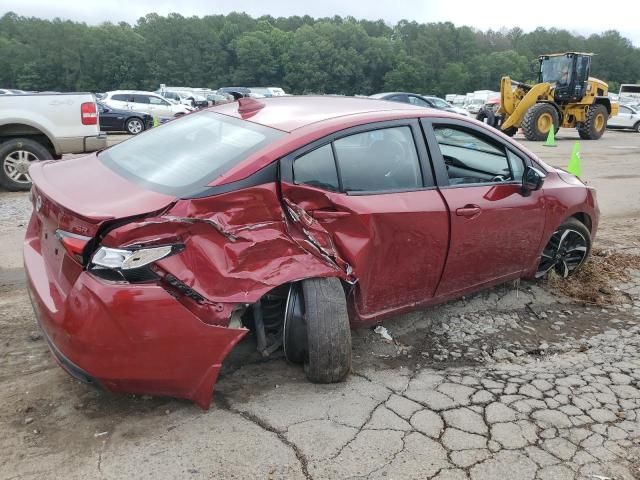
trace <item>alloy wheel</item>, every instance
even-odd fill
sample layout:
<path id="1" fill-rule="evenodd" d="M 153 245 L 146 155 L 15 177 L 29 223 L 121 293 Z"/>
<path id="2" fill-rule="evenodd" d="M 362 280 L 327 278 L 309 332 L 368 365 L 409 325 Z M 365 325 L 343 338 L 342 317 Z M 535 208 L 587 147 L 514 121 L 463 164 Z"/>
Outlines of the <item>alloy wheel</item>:
<path id="1" fill-rule="evenodd" d="M 572 274 L 584 261 L 588 252 L 588 243 L 583 234 L 575 230 L 562 228 L 556 231 L 551 238 L 543 251 L 536 277 L 540 278 L 553 269 L 562 277 L 565 278 Z"/>
<path id="2" fill-rule="evenodd" d="M 31 163 L 38 160 L 37 156 L 30 151 L 22 150 L 16 150 L 6 156 L 3 163 L 3 169 L 8 178 L 18 183 L 28 184 L 32 181 L 28 173 L 28 170 Z"/>
<path id="3" fill-rule="evenodd" d="M 134 135 L 135 135 L 141 132 L 143 129 L 142 123 L 138 120 L 137 119 L 133 119 L 128 122 L 127 126 L 128 132 Z"/>

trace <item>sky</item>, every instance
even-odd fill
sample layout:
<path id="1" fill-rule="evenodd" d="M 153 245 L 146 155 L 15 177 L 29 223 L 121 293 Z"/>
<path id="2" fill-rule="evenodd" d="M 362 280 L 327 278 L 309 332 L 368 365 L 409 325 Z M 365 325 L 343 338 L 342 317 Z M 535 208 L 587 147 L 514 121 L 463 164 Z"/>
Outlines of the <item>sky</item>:
<path id="1" fill-rule="evenodd" d="M 428 22 L 449 21 L 458 26 L 467 25 L 482 30 L 519 27 L 528 32 L 539 26 L 561 28 L 584 35 L 615 29 L 632 41 L 635 46 L 640 46 L 640 26 L 637 0 L 618 0 L 599 14 L 604 3 L 591 0 L 584 0 L 580 2 L 562 1 L 510 2 L 499 0 L 326 0 L 319 1 L 289 0 L 183 0 L 177 1 L 155 0 L 44 0 L 0 0 L 0 15 L 12 10 L 20 15 L 51 19 L 57 17 L 95 24 L 105 21 L 134 23 L 140 17 L 152 12 L 164 15 L 175 12 L 186 16 L 216 14 L 224 14 L 234 11 L 243 11 L 253 16 L 269 14 L 275 17 L 307 14 L 314 17 L 323 17 L 336 15 L 377 20 L 382 19 L 390 25 L 401 19 L 414 20 L 421 23 Z"/>

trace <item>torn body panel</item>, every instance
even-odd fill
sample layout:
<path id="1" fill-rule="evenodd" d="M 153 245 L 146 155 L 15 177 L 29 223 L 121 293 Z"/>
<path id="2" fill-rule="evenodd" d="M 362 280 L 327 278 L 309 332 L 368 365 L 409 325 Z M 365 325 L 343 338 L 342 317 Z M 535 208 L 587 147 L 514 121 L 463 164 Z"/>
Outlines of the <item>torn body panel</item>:
<path id="1" fill-rule="evenodd" d="M 336 256 L 330 260 L 318 253 L 316 249 L 295 238 L 278 197 L 276 183 L 270 183 L 210 197 L 179 201 L 161 215 L 136 221 L 110 231 L 103 240 L 104 245 L 118 247 L 177 242 L 186 245 L 181 253 L 168 257 L 157 262 L 159 269 L 172 275 L 204 297 L 207 301 L 232 305 L 253 303 L 270 290 L 279 285 L 304 278 L 335 276 L 347 280 L 346 268 Z M 219 324 L 226 324 L 221 317 Z"/>
<path id="2" fill-rule="evenodd" d="M 410 305 L 425 302 L 433 297 L 445 264 L 449 238 L 449 217 L 447 207 L 438 191 L 434 189 L 388 194 L 362 195 L 347 195 L 335 193 L 305 185 L 298 185 L 282 182 L 281 186 L 284 202 L 299 213 L 301 228 L 312 230 L 314 238 L 322 239 L 330 255 L 336 255 L 352 269 L 351 276 L 357 280 L 353 294 L 351 309 L 351 324 L 355 327 L 375 323 L 388 312 Z M 332 216 L 335 211 L 340 214 Z"/>

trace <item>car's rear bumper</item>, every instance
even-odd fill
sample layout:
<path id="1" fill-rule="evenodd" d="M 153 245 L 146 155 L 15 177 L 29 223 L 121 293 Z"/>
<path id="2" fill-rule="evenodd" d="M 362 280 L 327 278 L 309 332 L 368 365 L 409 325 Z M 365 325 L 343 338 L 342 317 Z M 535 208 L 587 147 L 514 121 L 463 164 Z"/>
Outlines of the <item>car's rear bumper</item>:
<path id="1" fill-rule="evenodd" d="M 24 259 L 28 287 L 38 322 L 58 363 L 73 376 L 85 382 L 96 384 L 115 392 L 143 393 L 188 398 L 204 408 L 208 408 L 222 361 L 237 342 L 247 333 L 247 329 L 233 329 L 204 323 L 159 285 L 151 284 L 136 285 L 103 281 L 86 272 L 81 273 L 69 291 L 62 292 L 40 253 L 38 239 L 25 242 Z"/>

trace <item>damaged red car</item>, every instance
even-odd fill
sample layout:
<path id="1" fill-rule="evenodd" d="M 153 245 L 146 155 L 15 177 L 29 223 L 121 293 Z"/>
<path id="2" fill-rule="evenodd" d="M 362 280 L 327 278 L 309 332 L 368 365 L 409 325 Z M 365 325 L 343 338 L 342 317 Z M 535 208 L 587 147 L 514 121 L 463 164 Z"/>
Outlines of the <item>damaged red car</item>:
<path id="1" fill-rule="evenodd" d="M 259 351 L 266 356 L 283 347 L 287 360 L 302 364 L 312 382 L 338 382 L 348 375 L 351 364 L 351 329 L 375 324 L 388 317 L 441 302 L 512 279 L 541 276 L 552 269 L 566 277 L 580 267 L 589 254 L 599 215 L 594 191 L 572 175 L 546 165 L 518 143 L 479 122 L 439 111 L 372 99 L 335 97 L 282 97 L 257 100 L 246 99 L 192 114 L 87 157 L 38 163 L 31 167 L 33 212 L 26 235 L 24 255 L 28 286 L 37 317 L 56 361 L 74 377 L 113 391 L 183 397 L 207 409 L 224 356 L 250 331 L 254 331 Z"/>

